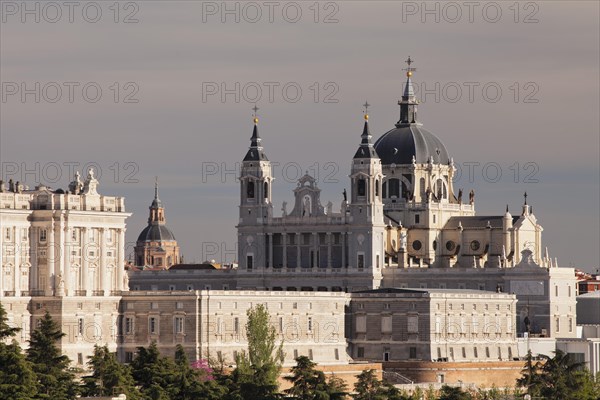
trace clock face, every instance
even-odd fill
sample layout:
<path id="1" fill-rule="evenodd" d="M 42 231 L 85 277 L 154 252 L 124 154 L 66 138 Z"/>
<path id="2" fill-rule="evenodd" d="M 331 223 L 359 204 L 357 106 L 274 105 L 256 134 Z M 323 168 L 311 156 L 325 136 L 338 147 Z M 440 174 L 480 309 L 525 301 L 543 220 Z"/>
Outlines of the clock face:
<path id="1" fill-rule="evenodd" d="M 475 251 L 479 250 L 480 246 L 480 242 L 476 240 L 473 240 L 470 244 L 470 246 L 471 250 Z"/>
<path id="2" fill-rule="evenodd" d="M 446 244 L 446 249 L 449 251 L 453 251 L 455 249 L 456 245 L 453 241 L 447 241 Z"/>

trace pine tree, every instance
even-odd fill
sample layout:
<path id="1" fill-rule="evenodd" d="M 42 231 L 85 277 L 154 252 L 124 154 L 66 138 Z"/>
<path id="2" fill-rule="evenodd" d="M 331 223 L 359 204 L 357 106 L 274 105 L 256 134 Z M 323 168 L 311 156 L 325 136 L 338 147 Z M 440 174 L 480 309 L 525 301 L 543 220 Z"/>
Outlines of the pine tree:
<path id="1" fill-rule="evenodd" d="M 115 396 L 122 393 L 126 395 L 128 399 L 135 400 L 140 398 L 140 393 L 135 387 L 130 368 L 126 365 L 119 363 L 115 353 L 111 353 L 107 346 L 95 346 L 93 355 L 89 357 L 88 365 L 92 371 L 92 375 L 83 378 L 84 384 L 82 388 L 82 393 L 87 396 Z"/>
<path id="2" fill-rule="evenodd" d="M 131 363 L 132 375 L 143 396 L 155 400 L 170 399 L 168 391 L 175 373 L 175 366 L 172 360 L 165 357 L 161 357 L 156 342 L 152 342 L 148 348 L 138 347 L 138 354 Z"/>
<path id="3" fill-rule="evenodd" d="M 77 386 L 74 380 L 74 376 L 69 370 L 70 361 L 68 357 L 62 354 L 57 344 L 65 334 L 60 329 L 47 311 L 45 315 L 41 320 L 39 327 L 32 332 L 29 347 L 27 351 L 27 360 L 31 362 L 39 384 L 39 398 L 45 398 L 55 400 L 69 400 L 74 398 L 77 393 Z"/>
<path id="4" fill-rule="evenodd" d="M 287 394 L 293 399 L 312 400 L 330 400 L 329 388 L 324 373 L 315 368 L 317 364 L 313 362 L 306 356 L 301 356 L 296 358 L 296 365 L 291 370 L 292 376 L 284 378 L 293 384 L 292 387 L 284 391 Z"/>
<path id="5" fill-rule="evenodd" d="M 7 322 L 7 315 L 1 303 L 0 304 L 0 392 L 3 400 L 28 400 L 33 398 L 37 393 L 37 385 L 36 378 L 31 365 L 24 356 L 18 343 L 13 339 L 12 343 L 8 344 L 4 343 L 4 340 L 14 336 L 20 329 L 10 327 Z"/>
<path id="6" fill-rule="evenodd" d="M 355 400 L 387 400 L 387 392 L 382 383 L 375 375 L 375 370 L 371 369 L 367 369 L 357 376 L 358 380 L 354 385 L 356 394 L 353 396 Z"/>

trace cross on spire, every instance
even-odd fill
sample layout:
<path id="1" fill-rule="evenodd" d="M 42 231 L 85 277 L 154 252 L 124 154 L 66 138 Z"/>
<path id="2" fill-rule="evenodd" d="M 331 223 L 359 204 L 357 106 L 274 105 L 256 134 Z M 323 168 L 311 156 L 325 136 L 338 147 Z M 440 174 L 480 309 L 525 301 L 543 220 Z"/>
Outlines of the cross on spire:
<path id="1" fill-rule="evenodd" d="M 158 199 L 158 176 L 155 176 L 155 198 Z"/>
<path id="2" fill-rule="evenodd" d="M 403 69 L 403 70 L 407 71 L 407 77 L 408 77 L 412 76 L 412 72 L 417 70 L 416 69 L 416 68 L 411 67 L 411 65 L 414 61 L 412 60 L 410 56 L 409 56 L 407 60 L 405 61 L 408 66 L 407 68 Z"/>
<path id="3" fill-rule="evenodd" d="M 368 120 L 368 109 L 371 105 L 367 102 L 369 101 L 365 101 L 364 105 L 363 103 L 364 111 L 365 120 Z"/>
<path id="4" fill-rule="evenodd" d="M 527 198 L 528 196 L 526 191 L 524 194 L 524 205 L 527 205 Z"/>
<path id="5" fill-rule="evenodd" d="M 257 112 L 259 109 L 255 104 L 253 108 L 252 107 L 253 113 L 253 119 L 255 126 L 258 122 Z"/>

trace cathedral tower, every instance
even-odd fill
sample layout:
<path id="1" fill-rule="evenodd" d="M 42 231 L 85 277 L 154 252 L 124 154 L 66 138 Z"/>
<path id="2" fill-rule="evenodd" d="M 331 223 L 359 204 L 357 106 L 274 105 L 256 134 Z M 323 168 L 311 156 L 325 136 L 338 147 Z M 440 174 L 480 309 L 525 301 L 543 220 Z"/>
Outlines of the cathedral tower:
<path id="1" fill-rule="evenodd" d="M 264 231 L 272 216 L 272 192 L 271 187 L 273 179 L 271 165 L 264 151 L 258 129 L 258 119 L 256 115 L 258 108 L 254 106 L 254 124 L 250 146 L 242 162 L 239 180 L 240 184 L 240 200 L 238 234 L 238 261 L 240 270 L 251 272 L 268 266 L 268 260 L 266 256 L 266 235 Z"/>

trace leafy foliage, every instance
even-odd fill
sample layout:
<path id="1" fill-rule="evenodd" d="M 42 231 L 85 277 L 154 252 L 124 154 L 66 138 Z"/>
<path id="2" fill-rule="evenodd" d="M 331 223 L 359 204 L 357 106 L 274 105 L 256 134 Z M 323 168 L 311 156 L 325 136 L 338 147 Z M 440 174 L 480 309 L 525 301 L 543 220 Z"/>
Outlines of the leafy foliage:
<path id="1" fill-rule="evenodd" d="M 122 393 L 126 395 L 127 399 L 138 400 L 141 396 L 135 385 L 129 366 L 119 363 L 115 353 L 111 353 L 107 346 L 100 347 L 95 345 L 94 353 L 90 358 L 88 365 L 92 371 L 92 375 L 83 378 L 82 394 L 88 396 L 106 396 L 117 395 Z"/>

